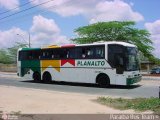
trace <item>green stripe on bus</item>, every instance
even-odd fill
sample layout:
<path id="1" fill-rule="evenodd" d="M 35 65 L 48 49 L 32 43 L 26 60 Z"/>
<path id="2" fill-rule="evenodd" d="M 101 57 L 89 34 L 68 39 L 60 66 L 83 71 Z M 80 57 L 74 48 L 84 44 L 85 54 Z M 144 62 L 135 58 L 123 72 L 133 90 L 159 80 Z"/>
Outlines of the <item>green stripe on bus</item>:
<path id="1" fill-rule="evenodd" d="M 21 61 L 21 74 L 22 78 L 26 73 L 27 75 L 27 73 L 30 69 L 34 72 L 39 72 L 41 75 L 40 64 L 40 60 L 23 60 L 25 61 Z"/>
<path id="2" fill-rule="evenodd" d="M 25 51 L 30 50 L 40 50 L 40 48 L 22 48 L 22 50 L 27 50 Z"/>
<path id="3" fill-rule="evenodd" d="M 128 86 L 129 85 L 139 82 L 140 80 L 141 82 L 141 76 L 137 77 L 131 78 L 127 78 L 127 82 L 126 80 Z"/>

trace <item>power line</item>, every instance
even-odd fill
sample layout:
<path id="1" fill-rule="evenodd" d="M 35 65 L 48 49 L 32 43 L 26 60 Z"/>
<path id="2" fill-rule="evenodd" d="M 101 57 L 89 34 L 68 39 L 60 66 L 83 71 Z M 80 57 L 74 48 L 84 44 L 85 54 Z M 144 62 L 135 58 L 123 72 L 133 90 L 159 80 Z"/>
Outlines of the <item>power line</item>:
<path id="1" fill-rule="evenodd" d="M 16 19 L 14 18 L 8 19 L 10 20 L 5 20 L 1 22 L 1 20 L 0 23 L 1 23 L 0 26 L 4 25 L 8 25 L 7 24 L 10 23 L 10 21 L 15 24 L 19 24 L 19 22 L 17 22 L 23 20 L 23 22 L 27 22 L 28 21 L 24 20 L 25 18 L 34 14 L 38 13 L 42 13 L 42 14 L 48 12 L 49 9 L 55 8 L 58 6 L 56 5 L 52 5 L 52 6 L 45 8 L 48 10 L 38 10 L 33 12 L 32 10 L 32 13 L 23 14 L 23 15 L 16 17 Z M 4 22 L 5 24 L 3 24 Z M 47 13 L 47 14 L 48 14 L 49 13 Z"/>
<path id="2" fill-rule="evenodd" d="M 37 5 L 31 7 L 23 10 L 9 15 L 4 17 L 0 18 L 0 20 L 2 20 L 15 15 L 29 10 L 42 5 L 45 4 L 49 3 L 50 2 L 55 0 L 50 0 L 45 2 L 44 2 Z"/>
<path id="3" fill-rule="evenodd" d="M 33 1 L 27 2 L 19 6 L 17 6 L 9 10 L 7 10 L 3 12 L 0 13 L 0 15 L 10 12 L 18 8 L 20 8 L 26 6 L 26 5 L 31 3 L 32 2 L 36 0 L 31 0 Z"/>
<path id="4" fill-rule="evenodd" d="M 45 14 L 43 13 L 49 14 L 47 12 L 52 9 L 56 9 L 58 6 L 59 5 L 53 5 L 51 6 L 50 6 L 44 9 L 48 9 L 46 10 L 42 9 L 44 10 L 39 10 L 33 11 L 30 13 L 24 14 L 20 16 L 19 16 L 15 18 L 17 19 L 13 18 L 6 20 L 4 20 L 0 21 L 0 25 L 1 27 L 4 26 L 11 24 L 15 24 L 13 25 L 23 23 L 28 21 L 24 20 L 25 18 L 26 20 L 26 17 L 30 16 L 37 13 L 40 13 Z M 66 2 L 62 5 L 69 6 L 67 5 L 71 5 L 74 3 L 72 1 L 68 1 Z M 23 22 L 18 22 L 21 21 L 22 21 L 23 19 Z"/>
<path id="5" fill-rule="evenodd" d="M 26 17 L 30 16 L 37 13 L 44 13 L 48 11 L 46 10 L 38 10 L 36 11 L 35 11 L 31 13 L 24 14 L 20 16 L 16 17 L 16 19 L 14 18 L 8 19 L 10 20 L 5 20 L 1 22 L 1 20 L 0 23 L 1 23 L 0 26 L 4 25 L 8 25 L 7 24 L 11 22 L 10 21 L 14 24 L 19 24 L 19 22 L 17 22 L 23 20 L 23 22 L 27 22 L 27 21 L 23 19 L 26 19 Z M 53 6 L 46 8 L 48 9 L 52 7 L 55 7 Z M 5 24 L 3 24 L 4 22 Z"/>

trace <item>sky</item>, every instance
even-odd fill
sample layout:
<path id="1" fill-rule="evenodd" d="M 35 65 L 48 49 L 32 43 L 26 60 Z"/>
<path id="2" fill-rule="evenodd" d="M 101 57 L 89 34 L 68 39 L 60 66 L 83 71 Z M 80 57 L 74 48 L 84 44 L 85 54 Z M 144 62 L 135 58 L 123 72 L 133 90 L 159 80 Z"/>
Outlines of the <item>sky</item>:
<path id="1" fill-rule="evenodd" d="M 130 20 L 136 22 L 136 27 L 140 29 L 147 29 L 151 34 L 150 38 L 153 42 L 154 49 L 153 54 L 160 58 L 160 14 L 157 12 L 160 11 L 160 0 L 0 0 L 0 48 L 6 48 L 11 47 L 17 42 L 23 42 L 28 43 L 29 39 L 29 35 L 30 33 L 31 47 L 40 47 L 53 44 L 60 45 L 67 44 L 71 44 L 71 39 L 76 37 L 75 29 L 79 27 L 103 21 L 125 21 Z"/>

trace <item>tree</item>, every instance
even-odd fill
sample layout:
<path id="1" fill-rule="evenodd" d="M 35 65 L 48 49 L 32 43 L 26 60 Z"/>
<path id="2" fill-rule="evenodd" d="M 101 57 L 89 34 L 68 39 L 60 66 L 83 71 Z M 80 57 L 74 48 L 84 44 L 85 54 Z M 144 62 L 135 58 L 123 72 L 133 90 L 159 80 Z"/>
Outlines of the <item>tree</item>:
<path id="1" fill-rule="evenodd" d="M 11 60 L 9 56 L 7 51 L 5 49 L 1 49 L 0 52 L 0 63 L 8 64 L 11 63 Z"/>
<path id="2" fill-rule="evenodd" d="M 0 52 L 0 63 L 8 64 L 15 63 L 16 63 L 17 57 L 17 51 L 18 49 L 23 47 L 27 47 L 27 45 L 19 42 L 16 42 L 14 46 L 10 48 L 6 49 L 1 49 Z"/>
<path id="3" fill-rule="evenodd" d="M 16 42 L 14 46 L 10 48 L 8 48 L 8 53 L 12 63 L 16 63 L 17 59 L 17 52 L 19 48 L 27 47 L 27 45 L 23 43 L 17 42 Z"/>
<path id="4" fill-rule="evenodd" d="M 131 21 L 125 21 L 121 22 L 115 21 L 111 21 L 113 22 L 101 22 L 93 24 L 86 26 L 80 27 L 74 31 L 77 33 L 78 37 L 73 39 L 72 40 L 77 43 L 81 44 L 86 43 L 91 43 L 99 41 L 122 41 L 130 43 L 135 44 L 138 48 L 143 54 L 144 56 L 153 61 L 155 58 L 152 54 L 153 49 L 155 49 L 152 46 L 152 42 L 149 37 L 150 37 L 150 33 L 146 30 L 142 29 L 138 29 L 133 26 L 135 26 L 135 22 Z"/>

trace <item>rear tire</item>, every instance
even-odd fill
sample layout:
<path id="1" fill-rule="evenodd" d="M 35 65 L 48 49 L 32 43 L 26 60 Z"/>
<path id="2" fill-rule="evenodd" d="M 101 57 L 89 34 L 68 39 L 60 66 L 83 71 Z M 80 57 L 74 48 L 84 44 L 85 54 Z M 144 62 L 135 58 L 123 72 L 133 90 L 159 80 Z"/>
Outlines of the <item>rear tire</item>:
<path id="1" fill-rule="evenodd" d="M 34 82 L 41 82 L 41 74 L 40 76 L 39 72 L 34 72 L 33 77 Z"/>
<path id="2" fill-rule="evenodd" d="M 98 81 L 95 83 L 98 83 L 100 87 L 106 87 L 110 85 L 110 80 L 108 76 L 104 74 L 98 76 L 96 81 Z"/>
<path id="3" fill-rule="evenodd" d="M 45 72 L 43 75 L 43 82 L 46 83 L 51 83 L 52 79 L 52 78 L 49 72 Z"/>

